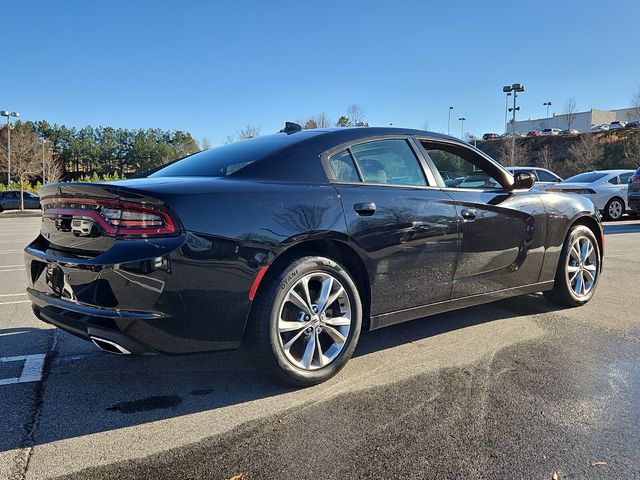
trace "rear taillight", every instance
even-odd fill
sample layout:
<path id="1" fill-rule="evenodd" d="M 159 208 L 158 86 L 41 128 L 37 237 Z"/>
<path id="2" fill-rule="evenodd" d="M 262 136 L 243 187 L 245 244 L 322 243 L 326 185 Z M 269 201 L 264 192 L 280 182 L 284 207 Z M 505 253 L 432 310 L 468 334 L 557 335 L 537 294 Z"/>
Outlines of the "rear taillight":
<path id="1" fill-rule="evenodd" d="M 41 201 L 45 215 L 59 216 L 70 216 L 75 220 L 83 219 L 92 221 L 98 224 L 106 234 L 127 237 L 134 237 L 165 236 L 177 234 L 176 224 L 168 212 L 160 208 L 118 201 L 94 199 L 62 198 L 48 198 Z"/>
<path id="2" fill-rule="evenodd" d="M 640 184 L 640 175 L 634 175 L 630 177 L 629 182 L 629 183 L 636 184 Z"/>

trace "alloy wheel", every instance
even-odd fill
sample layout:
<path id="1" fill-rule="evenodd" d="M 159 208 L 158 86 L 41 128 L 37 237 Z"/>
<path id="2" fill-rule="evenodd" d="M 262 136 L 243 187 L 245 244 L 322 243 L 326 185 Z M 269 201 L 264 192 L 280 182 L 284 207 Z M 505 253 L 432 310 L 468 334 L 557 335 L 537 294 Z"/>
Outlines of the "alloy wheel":
<path id="1" fill-rule="evenodd" d="M 296 367 L 306 370 L 316 370 L 331 364 L 345 347 L 352 324 L 352 307 L 346 290 L 337 278 L 326 272 L 312 272 L 299 279 L 288 291 L 280 307 L 277 326 L 280 347 L 286 358 Z"/>
<path id="2" fill-rule="evenodd" d="M 574 240 L 570 250 L 566 267 L 566 275 L 569 286 L 575 296 L 581 300 L 587 298 L 595 285 L 596 277 L 598 274 L 598 258 L 597 251 L 589 238 L 581 236 Z"/>
<path id="3" fill-rule="evenodd" d="M 623 207 L 622 203 L 618 200 L 612 200 L 609 204 L 608 209 L 608 213 L 609 217 L 615 220 L 619 219 L 622 215 L 623 211 Z"/>

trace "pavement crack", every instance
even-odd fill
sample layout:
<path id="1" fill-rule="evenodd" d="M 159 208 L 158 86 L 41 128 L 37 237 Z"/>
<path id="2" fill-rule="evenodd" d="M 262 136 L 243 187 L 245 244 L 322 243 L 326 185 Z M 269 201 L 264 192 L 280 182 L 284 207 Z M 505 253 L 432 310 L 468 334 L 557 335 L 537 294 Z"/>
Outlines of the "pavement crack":
<path id="1" fill-rule="evenodd" d="M 25 433 L 21 440 L 17 453 L 13 461 L 13 465 L 9 474 L 8 480 L 25 480 L 35 442 L 35 437 L 41 416 L 42 409 L 44 404 L 44 397 L 46 381 L 50 372 L 51 366 L 57 355 L 58 339 L 58 330 L 54 329 L 51 344 L 44 364 L 42 378 L 36 385 L 35 400 L 32 405 L 30 419 L 25 425 Z"/>

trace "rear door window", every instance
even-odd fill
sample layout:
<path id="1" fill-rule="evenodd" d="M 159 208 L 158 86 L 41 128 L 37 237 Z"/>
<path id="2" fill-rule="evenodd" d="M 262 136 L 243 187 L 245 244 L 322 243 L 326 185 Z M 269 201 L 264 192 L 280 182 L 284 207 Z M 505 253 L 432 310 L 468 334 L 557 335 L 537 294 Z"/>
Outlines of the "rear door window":
<path id="1" fill-rule="evenodd" d="M 537 170 L 536 172 L 538 177 L 541 182 L 557 182 L 558 180 L 554 175 L 544 170 Z"/>
<path id="2" fill-rule="evenodd" d="M 427 182 L 421 166 L 415 154 L 405 139 L 388 139 L 369 142 L 353 146 L 351 150 L 361 172 L 364 182 L 368 183 L 415 186 L 426 186 Z"/>

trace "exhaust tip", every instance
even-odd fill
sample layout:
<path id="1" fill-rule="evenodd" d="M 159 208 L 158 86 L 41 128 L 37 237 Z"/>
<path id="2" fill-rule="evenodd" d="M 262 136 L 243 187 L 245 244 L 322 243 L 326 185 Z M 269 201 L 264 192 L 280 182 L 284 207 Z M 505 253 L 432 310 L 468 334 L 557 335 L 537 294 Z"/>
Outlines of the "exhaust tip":
<path id="1" fill-rule="evenodd" d="M 130 355 L 131 353 L 130 351 L 118 344 L 114 342 L 100 337 L 90 336 L 90 340 L 101 350 L 109 353 L 121 355 Z"/>

